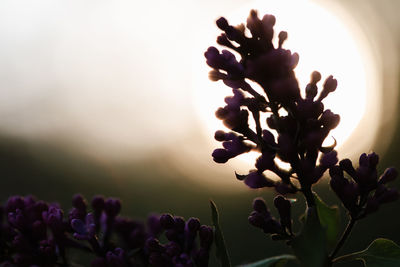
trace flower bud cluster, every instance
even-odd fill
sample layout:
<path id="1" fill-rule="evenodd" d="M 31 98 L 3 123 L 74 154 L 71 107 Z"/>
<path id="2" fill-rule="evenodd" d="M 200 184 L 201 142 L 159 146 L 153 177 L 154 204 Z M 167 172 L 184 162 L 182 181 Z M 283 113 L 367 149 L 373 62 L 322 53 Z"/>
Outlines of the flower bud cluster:
<path id="1" fill-rule="evenodd" d="M 261 20 L 253 9 L 247 20 L 247 25 L 231 26 L 224 17 L 217 20 L 217 25 L 223 32 L 217 39 L 218 44 L 226 47 L 233 52 L 226 50 L 219 51 L 216 47 L 211 47 L 205 52 L 206 62 L 213 69 L 208 76 L 214 81 L 221 80 L 232 89 L 233 95 L 225 98 L 226 105 L 216 110 L 216 115 L 231 132 L 216 131 L 215 140 L 222 142 L 223 148 L 216 149 L 212 154 L 214 161 L 218 163 L 225 163 L 230 159 L 251 150 L 261 153 L 255 165 L 256 169 L 251 171 L 247 176 L 242 175 L 238 176 L 251 188 L 274 187 L 281 194 L 290 193 L 309 188 L 320 179 L 326 170 L 337 163 L 337 153 L 333 150 L 335 145 L 325 147 L 321 146 L 331 130 L 338 125 L 340 117 L 324 107 L 322 100 L 336 90 L 337 82 L 331 75 L 326 79 L 319 93 L 317 84 L 321 79 L 321 74 L 317 72 L 311 73 L 311 79 L 302 97 L 294 71 L 299 59 L 299 55 L 281 47 L 287 38 L 287 32 L 279 32 L 277 48 L 273 43 L 275 17 L 271 15 L 265 15 Z M 279 167 L 276 158 L 290 164 L 291 170 L 284 170 Z M 276 174 L 281 179 L 277 181 L 267 178 L 264 173 L 268 170 Z M 252 83 L 257 83 L 262 89 L 262 93 L 253 88 Z M 251 113 L 255 127 L 249 127 L 249 117 Z M 262 118 L 266 123 L 262 125 Z M 300 184 L 300 189 L 296 185 Z"/>
<path id="2" fill-rule="evenodd" d="M 358 219 L 378 210 L 379 206 L 385 203 L 393 202 L 399 198 L 399 192 L 393 188 L 389 188 L 386 184 L 396 179 L 398 174 L 395 168 L 387 168 L 379 178 L 377 172 L 377 167 L 379 160 L 379 156 L 374 153 L 367 154 L 363 153 L 359 159 L 359 166 L 355 169 L 350 159 L 345 159 L 340 161 L 338 166 L 331 167 L 329 171 L 331 177 L 330 184 L 333 190 L 340 199 L 352 218 L 354 219 Z M 349 178 L 345 177 L 344 173 L 348 174 Z"/>
<path id="3" fill-rule="evenodd" d="M 292 229 L 291 208 L 291 204 L 289 200 L 280 195 L 274 198 L 274 204 L 279 213 L 280 221 L 273 217 L 267 207 L 265 202 L 263 198 L 258 198 L 254 199 L 253 204 L 253 210 L 248 219 L 251 224 L 256 227 L 262 229 L 264 233 L 271 234 L 271 237 L 275 240 L 289 239 L 293 236 Z"/>
<path id="4" fill-rule="evenodd" d="M 112 198 L 107 199 L 101 196 L 95 196 L 89 206 L 84 198 L 80 195 L 74 195 L 72 202 L 73 208 L 69 211 L 68 216 L 64 216 L 64 212 L 57 203 L 49 204 L 43 201 L 39 201 L 31 196 L 24 197 L 18 196 L 10 197 L 4 207 L 0 206 L 0 266 L 57 266 L 61 264 L 68 266 L 68 248 L 79 249 L 94 255 L 91 265 L 100 267 L 129 266 L 208 266 L 209 253 L 213 240 L 213 229 L 205 225 L 201 225 L 198 219 L 192 218 L 186 221 L 181 217 L 174 216 L 167 214 L 161 215 L 150 215 L 145 223 L 120 216 L 121 204 L 120 200 Z M 161 244 L 159 240 L 164 240 L 163 235 L 169 241 L 165 244 Z"/>
<path id="5" fill-rule="evenodd" d="M 168 214 L 164 214 L 159 217 L 159 221 L 162 231 L 169 242 L 162 244 L 156 236 L 148 238 L 146 241 L 145 247 L 149 254 L 149 262 L 151 266 L 159 267 L 168 266 L 183 266 L 187 267 L 194 266 L 208 266 L 210 248 L 213 241 L 214 232 L 212 228 L 205 225 L 201 225 L 199 220 L 196 218 L 189 218 L 186 222 L 182 217 L 174 216 Z"/>

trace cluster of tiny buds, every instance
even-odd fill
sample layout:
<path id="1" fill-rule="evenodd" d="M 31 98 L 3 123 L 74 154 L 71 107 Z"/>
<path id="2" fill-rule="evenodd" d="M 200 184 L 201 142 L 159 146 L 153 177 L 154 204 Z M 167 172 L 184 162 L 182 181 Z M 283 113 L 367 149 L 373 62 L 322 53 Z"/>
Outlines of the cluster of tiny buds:
<path id="1" fill-rule="evenodd" d="M 274 200 L 274 204 L 279 213 L 280 221 L 273 217 L 268 209 L 264 199 L 260 198 L 254 199 L 253 204 L 253 210 L 248 219 L 251 225 L 261 229 L 267 234 L 271 234 L 273 240 L 286 240 L 290 239 L 294 236 L 292 230 L 291 207 L 291 201 L 282 196 L 278 195 Z"/>
<path id="2" fill-rule="evenodd" d="M 0 266 L 68 266 L 72 264 L 68 256 L 69 248 L 82 250 L 94 256 L 91 265 L 100 267 L 129 266 L 171 266 L 188 267 L 197 266 L 204 267 L 208 266 L 210 248 L 213 241 L 213 229 L 209 226 L 201 225 L 198 219 L 192 218 L 186 221 L 181 217 L 168 214 L 158 215 L 150 215 L 145 223 L 120 216 L 121 204 L 120 200 L 112 198 L 106 199 L 102 196 L 96 196 L 92 199 L 90 209 L 85 198 L 78 194 L 73 197 L 72 204 L 73 208 L 68 212 L 68 218 L 64 217 L 64 212 L 57 203 L 50 204 L 30 196 L 25 197 L 17 196 L 10 197 L 5 206 L 0 208 Z M 168 243 L 162 245 L 159 240 L 164 233 Z"/>
<path id="3" fill-rule="evenodd" d="M 340 117 L 324 107 L 322 102 L 328 95 L 336 90 L 337 82 L 331 75 L 326 79 L 319 93 L 317 84 L 321 79 L 321 74 L 315 71 L 311 75 L 311 79 L 305 90 L 304 96 L 301 95 L 298 83 L 294 71 L 299 59 L 299 55 L 281 47 L 288 36 L 286 32 L 280 32 L 278 36 L 278 46 L 274 47 L 273 40 L 275 17 L 271 15 L 266 15 L 260 20 L 256 11 L 252 10 L 245 25 L 231 26 L 224 17 L 217 20 L 217 26 L 224 32 L 217 38 L 217 43 L 235 52 L 224 50 L 220 51 L 214 47 L 210 47 L 205 53 L 208 65 L 213 69 L 208 77 L 215 82 L 221 80 L 232 89 L 233 95 L 225 98 L 226 105 L 216 110 L 216 117 L 221 119 L 230 132 L 220 131 L 215 132 L 215 139 L 222 143 L 223 148 L 215 149 L 212 154 L 214 161 L 218 163 L 224 163 L 241 154 L 251 151 L 256 151 L 261 154 L 255 164 L 256 169 L 251 171 L 246 175 L 237 175 L 251 188 L 273 187 L 281 194 L 292 193 L 307 190 L 320 179 L 325 171 L 337 163 L 337 153 L 333 150 L 337 142 L 328 148 L 322 146 L 330 131 L 338 125 Z M 276 158 L 290 164 L 290 170 L 284 170 L 277 163 Z M 271 171 L 281 179 L 277 181 L 265 176 L 264 171 Z M 251 113 L 255 127 L 249 127 L 249 117 Z M 256 90 L 250 81 L 261 87 L 262 91 Z M 262 123 L 262 115 L 266 115 L 266 128 Z M 252 36 L 247 36 L 246 26 Z M 237 60 L 235 54 L 239 54 L 241 59 Z M 271 130 L 276 132 L 275 136 Z"/>
<path id="4" fill-rule="evenodd" d="M 338 166 L 331 167 L 329 172 L 331 177 L 330 184 L 333 190 L 340 199 L 352 218 L 355 220 L 365 217 L 365 216 L 378 210 L 379 206 L 385 203 L 393 202 L 399 198 L 399 193 L 397 189 L 388 187 L 387 183 L 395 180 L 398 174 L 395 168 L 387 168 L 382 175 L 378 177 L 377 170 L 377 166 L 379 161 L 379 157 L 376 153 L 364 154 L 359 157 L 359 166 L 355 169 L 350 159 L 345 159 L 340 161 Z M 346 178 L 344 174 L 346 172 L 351 178 Z"/>

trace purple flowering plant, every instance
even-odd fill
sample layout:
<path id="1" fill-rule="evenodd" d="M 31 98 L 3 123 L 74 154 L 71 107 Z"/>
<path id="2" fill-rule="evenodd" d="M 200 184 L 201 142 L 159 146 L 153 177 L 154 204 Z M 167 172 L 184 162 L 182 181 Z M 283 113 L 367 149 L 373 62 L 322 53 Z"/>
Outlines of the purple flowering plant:
<path id="1" fill-rule="evenodd" d="M 204 267 L 208 266 L 210 249 L 213 242 L 214 232 L 213 227 L 202 225 L 196 217 L 187 219 L 169 214 L 154 214 L 149 216 L 146 222 L 143 222 L 120 216 L 121 200 L 99 196 L 93 197 L 90 206 L 81 195 L 77 194 L 72 199 L 72 208 L 66 216 L 63 211 L 57 203 L 47 203 L 30 196 L 11 196 L 0 210 L 0 266 L 85 266 L 81 263 L 70 260 L 74 251 L 80 251 L 87 254 L 91 267 L 104 267 L 153 266 L 157 267 L 170 266 L 188 267 L 195 266 Z"/>
<path id="2" fill-rule="evenodd" d="M 273 44 L 275 17 L 267 14 L 260 20 L 256 11 L 252 10 L 245 25 L 231 26 L 225 18 L 217 19 L 217 25 L 223 32 L 217 39 L 218 44 L 229 49 L 220 51 L 212 46 L 205 53 L 207 63 L 212 69 L 209 76 L 212 81 L 221 81 L 232 90 L 233 95 L 225 98 L 226 105 L 215 112 L 230 132 L 220 131 L 215 132 L 215 139 L 222 143 L 222 148 L 215 149 L 212 155 L 215 162 L 224 163 L 237 156 L 252 151 L 259 153 L 254 169 L 245 174 L 236 174 L 236 178 L 252 189 L 271 188 L 278 192 L 273 202 L 280 219 L 274 217 L 261 197 L 253 200 L 253 209 L 248 218 L 250 225 L 260 229 L 274 240 L 284 242 L 292 249 L 293 254 L 280 255 L 244 265 L 248 267 L 281 267 L 287 264 L 308 267 L 329 267 L 339 263 L 360 260 L 368 267 L 375 266 L 393 267 L 400 266 L 400 247 L 392 241 L 385 239 L 376 239 L 364 250 L 346 255 L 338 256 L 341 249 L 357 222 L 377 211 L 382 204 L 392 202 L 399 198 L 399 191 L 386 185 L 397 178 L 397 171 L 393 168 L 388 168 L 379 176 L 377 170 L 379 158 L 376 153 L 362 154 L 357 167 L 348 159 L 339 160 L 335 148 L 336 142 L 330 146 L 323 145 L 331 130 L 339 124 L 340 116 L 324 108 L 323 99 L 336 90 L 337 82 L 332 76 L 327 77 L 319 91 L 318 84 L 322 78 L 320 72 L 313 72 L 303 94 L 300 90 L 294 70 L 299 60 L 298 54 L 282 48 L 288 34 L 281 31 L 278 35 L 277 46 Z M 202 225 L 197 217 L 187 219 L 169 214 L 151 214 L 145 222 L 121 216 L 120 212 L 122 205 L 119 199 L 94 196 L 89 204 L 82 195 L 76 194 L 72 200 L 72 208 L 67 213 L 56 203 L 48 203 L 31 196 L 12 196 L 0 209 L 0 266 L 83 266 L 71 255 L 77 251 L 86 255 L 91 266 L 108 267 L 120 266 L 155 267 L 209 267 L 211 248 L 215 244 L 216 255 L 222 267 L 230 267 L 231 263 L 219 222 L 219 214 L 214 202 L 210 201 L 213 226 Z M 342 203 L 348 215 L 348 225 L 339 238 L 339 207 L 328 207 L 313 190 L 313 186 L 320 181 L 326 171 L 330 176 L 330 186 Z M 306 199 L 306 210 L 301 218 L 301 229 L 297 229 L 291 214 L 292 206 L 299 193 Z M 290 167 L 286 168 L 279 162 L 283 162 Z"/>
<path id="3" fill-rule="evenodd" d="M 338 257 L 339 252 L 357 222 L 375 212 L 382 204 L 392 202 L 399 198 L 399 191 L 386 185 L 397 178 L 397 170 L 389 167 L 380 176 L 377 171 L 379 157 L 376 153 L 362 154 L 359 158 L 358 168 L 348 159 L 339 160 L 335 150 L 336 142 L 330 146 L 323 145 L 331 130 L 337 126 L 340 120 L 339 115 L 324 107 L 323 100 L 337 89 L 337 80 L 330 76 L 325 79 L 320 90 L 318 84 L 322 78 L 320 72 L 314 71 L 303 93 L 301 92 L 294 70 L 299 60 L 299 55 L 282 47 L 288 35 L 284 30 L 278 34 L 277 45 L 274 45 L 274 32 L 275 16 L 266 14 L 260 19 L 256 11 L 252 10 L 245 24 L 231 26 L 223 16 L 215 22 L 222 32 L 217 39 L 217 43 L 227 49 L 220 50 L 212 46 L 205 52 L 206 62 L 213 69 L 208 73 L 211 81 L 221 81 L 232 90 L 232 95 L 225 98 L 226 105 L 218 109 L 215 114 L 230 131 L 217 131 L 214 136 L 217 141 L 222 142 L 222 148 L 214 149 L 212 156 L 215 162 L 223 163 L 244 153 L 255 151 L 259 153 L 253 169 L 245 174 L 236 174 L 236 178 L 252 189 L 272 188 L 278 193 L 273 202 L 280 218 L 274 218 L 262 198 L 256 198 L 253 202 L 253 210 L 248 218 L 251 225 L 260 229 L 274 240 L 283 241 L 292 249 L 294 255 L 283 255 L 265 259 L 245 266 L 283 266 L 289 261 L 304 267 L 326 267 L 347 261 L 361 260 L 365 266 L 400 266 L 400 247 L 391 240 L 383 239 L 375 239 L 366 250 Z M 330 186 L 342 203 L 348 214 L 348 225 L 339 238 L 339 207 L 328 207 L 312 189 L 327 171 L 330 176 Z M 285 198 L 289 195 L 302 194 L 306 201 L 306 211 L 300 219 L 303 228 L 299 231 L 295 231 L 291 214 L 293 199 Z M 221 239 L 216 238 L 217 247 L 220 251 L 222 266 L 230 266 L 227 250 Z M 284 162 L 290 167 L 284 168 L 280 162 Z"/>

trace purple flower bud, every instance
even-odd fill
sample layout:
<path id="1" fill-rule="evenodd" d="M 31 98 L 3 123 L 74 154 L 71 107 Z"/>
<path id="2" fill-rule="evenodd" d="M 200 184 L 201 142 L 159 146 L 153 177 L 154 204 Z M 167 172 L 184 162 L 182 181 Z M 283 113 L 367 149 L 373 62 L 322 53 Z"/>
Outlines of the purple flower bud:
<path id="1" fill-rule="evenodd" d="M 40 201 L 35 202 L 33 206 L 33 211 L 34 213 L 33 218 L 36 220 L 42 219 L 42 214 L 43 212 L 48 210 L 49 206 L 46 202 L 40 200 Z"/>
<path id="2" fill-rule="evenodd" d="M 231 155 L 227 150 L 219 148 L 217 149 L 215 149 L 212 154 L 213 160 L 217 163 L 226 163 L 231 157 Z"/>
<path id="3" fill-rule="evenodd" d="M 260 198 L 255 198 L 253 201 L 253 209 L 258 212 L 261 213 L 269 213 L 269 212 L 264 199 L 259 197 Z"/>
<path id="4" fill-rule="evenodd" d="M 275 141 L 275 137 L 274 136 L 271 132 L 267 130 L 263 130 L 262 133 L 262 137 L 265 142 L 270 145 L 276 145 Z"/>
<path id="5" fill-rule="evenodd" d="M 83 240 L 89 240 L 95 238 L 96 228 L 95 220 L 93 214 L 90 213 L 86 215 L 85 221 L 79 220 L 81 219 L 73 219 L 71 222 L 71 226 L 74 231 L 75 231 L 74 236 L 76 239 Z"/>
<path id="6" fill-rule="evenodd" d="M 361 166 L 368 167 L 369 163 L 368 157 L 366 153 L 362 153 L 359 158 L 359 165 Z"/>
<path id="7" fill-rule="evenodd" d="M 199 230 L 200 226 L 200 222 L 198 218 L 192 218 L 194 217 L 190 218 L 189 219 L 186 223 L 186 228 L 189 232 L 194 233 L 195 233 Z"/>
<path id="8" fill-rule="evenodd" d="M 223 80 L 227 79 L 227 75 L 222 73 L 219 71 L 214 69 L 209 72 L 208 77 L 210 80 L 215 82 L 216 81 Z"/>
<path id="9" fill-rule="evenodd" d="M 311 80 L 310 82 L 314 84 L 318 83 L 321 79 L 321 75 L 320 72 L 317 71 L 313 71 L 311 75 Z"/>
<path id="10" fill-rule="evenodd" d="M 334 76 L 330 75 L 325 81 L 323 86 L 323 90 L 322 90 L 318 99 L 320 101 L 324 99 L 328 94 L 335 91 L 337 87 L 337 80 L 332 77 Z"/>
<path id="11" fill-rule="evenodd" d="M 259 172 L 262 172 L 266 170 L 271 170 L 275 167 L 275 163 L 274 158 L 275 160 L 275 154 L 264 152 L 261 156 L 257 158 L 255 165 L 255 166 Z"/>
<path id="12" fill-rule="evenodd" d="M 272 28 L 275 24 L 276 20 L 275 16 L 268 14 L 267 14 L 263 16 L 262 21 L 264 25 L 264 27 Z"/>
<path id="13" fill-rule="evenodd" d="M 206 61 L 209 66 L 213 68 L 218 69 L 222 68 L 223 62 L 222 64 L 221 59 L 219 56 L 219 51 L 217 48 L 213 47 L 209 47 L 205 53 L 204 54 L 205 58 L 206 56 L 207 61 Z"/>
<path id="14" fill-rule="evenodd" d="M 375 193 L 374 197 L 378 200 L 379 204 L 381 204 L 393 202 L 399 199 L 399 193 L 397 189 L 389 188 L 385 187 L 384 185 L 380 185 L 378 188 Z M 382 192 L 378 192 L 378 189 L 381 191 Z"/>
<path id="15" fill-rule="evenodd" d="M 179 216 L 175 216 L 174 218 L 175 224 L 175 229 L 180 232 L 183 232 L 185 227 L 185 222 L 184 218 Z"/>
<path id="16" fill-rule="evenodd" d="M 224 17 L 220 17 L 216 22 L 218 28 L 220 28 L 222 30 L 226 30 L 229 26 L 228 22 Z"/>
<path id="17" fill-rule="evenodd" d="M 349 181 L 344 177 L 343 172 L 339 166 L 335 166 L 329 169 L 330 174 L 331 178 L 330 183 L 331 187 L 336 194 L 340 199 L 345 207 L 351 212 L 355 212 L 358 198 L 359 194 L 358 187 L 355 183 Z"/>
<path id="18" fill-rule="evenodd" d="M 220 45 L 225 46 L 230 48 L 235 49 L 235 47 L 228 39 L 227 35 L 224 33 L 221 34 L 221 35 L 217 37 L 217 43 Z"/>
<path id="19" fill-rule="evenodd" d="M 379 184 L 385 184 L 394 180 L 395 180 L 398 174 L 397 170 L 394 168 L 387 168 L 384 173 L 380 176 L 379 180 Z"/>
<path id="20" fill-rule="evenodd" d="M 202 225 L 199 230 L 200 246 L 203 248 L 209 249 L 210 248 L 214 238 L 214 232 L 211 226 Z"/>
<path id="21" fill-rule="evenodd" d="M 215 136 L 214 134 L 215 140 L 216 140 L 221 142 L 227 140 L 225 139 L 226 133 L 224 131 L 220 130 L 219 130 L 215 132 Z"/>
<path id="22" fill-rule="evenodd" d="M 337 155 L 337 151 L 333 150 L 333 151 L 323 154 L 323 155 L 320 160 L 320 164 L 326 169 L 333 167 L 338 161 Z"/>
<path id="23" fill-rule="evenodd" d="M 24 209 L 25 205 L 23 198 L 19 196 L 13 196 L 9 198 L 5 206 L 5 209 L 7 213 L 12 212 L 10 211 L 14 211 L 17 209 Z"/>
<path id="24" fill-rule="evenodd" d="M 162 231 L 162 227 L 160 221 L 160 216 L 156 214 L 151 214 L 153 215 L 148 216 L 147 220 L 147 224 L 149 231 L 152 236 L 158 236 Z"/>
<path id="25" fill-rule="evenodd" d="M 263 174 L 258 172 L 259 171 L 252 171 L 254 172 L 250 172 L 244 181 L 246 185 L 253 189 L 267 187 L 273 187 L 275 183 L 274 182 L 274 181 L 268 178 Z"/>
<path id="26" fill-rule="evenodd" d="M 279 40 L 279 48 L 283 47 L 282 46 L 282 45 L 286 39 L 287 39 L 288 35 L 286 31 L 281 31 L 278 36 Z"/>
<path id="27" fill-rule="evenodd" d="M 28 222 L 23 213 L 22 210 L 18 209 L 16 209 L 15 212 L 9 212 L 8 215 L 8 221 L 12 226 L 21 231 L 23 231 L 26 226 L 27 226 Z"/>
<path id="28" fill-rule="evenodd" d="M 174 219 L 171 214 L 163 214 L 162 216 L 161 214 L 160 220 L 161 226 L 166 229 L 170 229 L 174 227 L 175 222 Z"/>
<path id="29" fill-rule="evenodd" d="M 79 194 L 75 194 L 77 195 L 74 195 L 72 201 L 72 205 L 76 208 L 85 212 L 86 212 L 87 202 L 83 197 L 83 196 Z"/>
<path id="30" fill-rule="evenodd" d="M 259 38 L 264 37 L 264 30 L 263 25 L 261 21 L 258 17 L 257 11 L 255 10 L 251 10 L 249 15 L 247 19 L 247 27 L 250 31 L 253 38 Z"/>
<path id="31" fill-rule="evenodd" d="M 357 180 L 356 173 L 355 169 L 354 168 L 350 159 L 344 159 L 339 162 L 340 168 L 348 173 L 353 179 Z"/>
<path id="32" fill-rule="evenodd" d="M 379 157 L 376 153 L 372 152 L 373 153 L 368 154 L 368 164 L 370 169 L 375 169 L 377 165 L 379 162 Z"/>
<path id="33" fill-rule="evenodd" d="M 280 221 L 282 226 L 285 227 L 291 232 L 291 205 L 290 201 L 286 199 L 282 196 L 276 196 L 274 200 L 274 204 L 278 211 L 280 216 Z"/>
<path id="34" fill-rule="evenodd" d="M 340 119 L 340 116 L 336 114 L 335 114 L 328 109 L 324 111 L 319 120 L 321 124 L 325 127 L 330 130 L 336 128 L 336 127 L 339 123 Z"/>
<path id="35" fill-rule="evenodd" d="M 108 217 L 113 217 L 117 216 L 121 209 L 121 204 L 120 200 L 111 198 L 108 198 L 105 202 L 104 210 Z"/>
<path id="36" fill-rule="evenodd" d="M 84 220 L 85 216 L 86 216 L 86 212 L 85 210 L 81 210 L 77 208 L 72 208 L 69 213 L 68 215 L 69 221 L 73 220 L 74 219 L 79 219 Z"/>
<path id="37" fill-rule="evenodd" d="M 243 137 L 232 133 L 229 133 L 225 134 L 225 140 L 228 140 L 223 142 L 223 149 L 215 149 L 212 154 L 213 158 L 214 161 L 218 163 L 224 163 L 228 161 L 230 159 L 239 155 L 243 153 L 249 152 L 252 148 L 252 146 L 244 142 Z"/>
<path id="38" fill-rule="evenodd" d="M 63 226 L 63 212 L 59 207 L 55 205 L 51 205 L 48 210 L 49 211 L 45 211 L 42 213 L 43 221 L 53 229 L 53 230 L 62 228 Z"/>
<path id="39" fill-rule="evenodd" d="M 84 222 L 79 219 L 72 219 L 71 224 L 71 226 L 75 232 L 73 236 L 77 239 L 80 240 L 87 240 L 89 239 L 87 233 L 86 227 L 84 223 Z"/>
<path id="40" fill-rule="evenodd" d="M 265 224 L 265 220 L 263 216 L 259 213 L 255 211 L 253 211 L 248 218 L 250 224 L 258 228 L 259 228 L 263 229 Z"/>
<path id="41" fill-rule="evenodd" d="M 317 85 L 314 83 L 309 83 L 306 87 L 305 92 L 306 90 L 306 98 L 312 100 L 314 99 L 317 94 L 318 90 Z"/>
<path id="42" fill-rule="evenodd" d="M 103 211 L 105 204 L 105 200 L 103 196 L 99 195 L 92 197 L 91 205 L 95 214 L 99 214 Z"/>
<path id="43" fill-rule="evenodd" d="M 329 173 L 332 178 L 333 179 L 340 178 L 344 178 L 343 170 L 338 166 L 334 166 L 329 169 Z"/>
<path id="44" fill-rule="evenodd" d="M 71 226 L 74 231 L 78 233 L 83 235 L 87 233 L 86 227 L 83 221 L 79 219 L 73 219 L 71 222 Z"/>

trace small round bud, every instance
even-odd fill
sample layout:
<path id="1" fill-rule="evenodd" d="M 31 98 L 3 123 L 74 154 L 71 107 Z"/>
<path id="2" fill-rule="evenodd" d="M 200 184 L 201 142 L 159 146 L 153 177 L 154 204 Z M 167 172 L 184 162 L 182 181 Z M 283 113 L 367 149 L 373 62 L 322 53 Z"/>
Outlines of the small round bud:
<path id="1" fill-rule="evenodd" d="M 321 79 L 321 76 L 320 72 L 316 71 L 313 71 L 311 75 L 311 81 L 309 82 L 316 84 L 314 83 L 318 83 Z"/>
<path id="2" fill-rule="evenodd" d="M 168 229 L 169 229 L 173 228 L 175 222 L 174 219 L 171 214 L 162 214 L 160 218 L 160 223 L 163 228 Z"/>
<path id="3" fill-rule="evenodd" d="M 223 131 L 221 130 L 217 130 L 219 131 L 216 131 L 214 136 L 215 140 L 216 140 L 221 142 L 226 140 L 226 133 Z"/>
<path id="4" fill-rule="evenodd" d="M 216 22 L 217 27 L 221 29 L 222 30 L 226 30 L 229 26 L 228 22 L 224 17 L 220 17 Z"/>
<path id="5" fill-rule="evenodd" d="M 380 184 L 385 184 L 394 180 L 395 180 L 398 174 L 397 170 L 394 168 L 387 168 L 380 178 L 379 181 Z"/>
<path id="6" fill-rule="evenodd" d="M 282 45 L 286 39 L 287 39 L 288 35 L 286 31 L 281 31 L 278 36 L 279 40 L 279 46 L 281 49 Z"/>
<path id="7" fill-rule="evenodd" d="M 253 209 L 258 212 L 260 213 L 264 213 L 268 212 L 268 209 L 265 202 L 263 198 L 255 198 L 253 201 Z"/>

